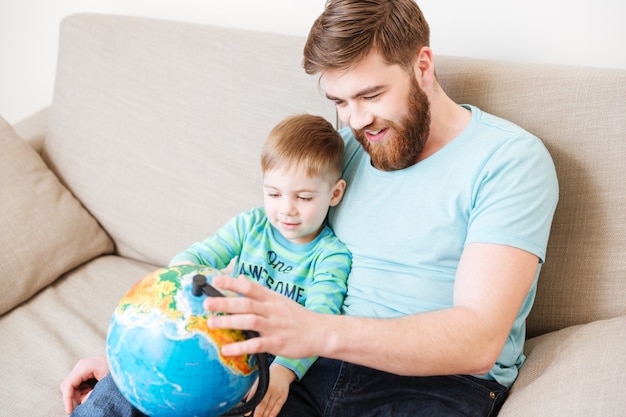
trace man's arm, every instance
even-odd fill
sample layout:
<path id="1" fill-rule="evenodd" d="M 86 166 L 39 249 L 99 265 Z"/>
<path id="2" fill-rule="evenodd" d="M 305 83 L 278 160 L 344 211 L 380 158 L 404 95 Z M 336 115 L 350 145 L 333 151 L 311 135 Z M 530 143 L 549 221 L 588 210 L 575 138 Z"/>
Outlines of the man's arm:
<path id="1" fill-rule="evenodd" d="M 311 312 L 291 301 L 244 279 L 219 278 L 213 283 L 221 288 L 241 293 L 246 298 L 209 299 L 204 303 L 208 310 L 227 312 L 228 316 L 215 316 L 208 319 L 211 327 L 251 329 L 260 333 L 261 337 L 223 347 L 223 354 L 231 355 L 266 351 L 288 357 L 323 356 L 342 360 L 402 375 L 479 374 L 488 373 L 498 357 L 537 272 L 538 258 L 534 255 L 516 248 L 500 245 L 474 243 L 467 246 L 462 256 L 456 276 L 453 308 L 391 319 L 377 319 L 319 314 Z"/>

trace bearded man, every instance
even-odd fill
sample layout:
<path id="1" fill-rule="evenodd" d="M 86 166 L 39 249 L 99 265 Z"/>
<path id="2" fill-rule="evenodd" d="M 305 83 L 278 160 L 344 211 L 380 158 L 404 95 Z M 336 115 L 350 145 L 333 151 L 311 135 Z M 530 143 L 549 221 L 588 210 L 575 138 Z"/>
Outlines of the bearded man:
<path id="1" fill-rule="evenodd" d="M 224 347 L 223 353 L 236 354 L 267 351 L 292 357 L 321 356 L 306 375 L 292 386 L 280 416 L 496 416 L 524 360 L 525 321 L 533 304 L 540 268 L 545 258 L 549 232 L 558 197 L 558 184 L 552 159 L 540 140 L 520 127 L 469 105 L 459 105 L 449 98 L 436 80 L 434 55 L 429 45 L 429 27 L 414 0 L 330 0 L 310 31 L 304 50 L 304 68 L 308 74 L 318 74 L 325 96 L 335 103 L 339 117 L 347 127 L 340 131 L 346 143 L 343 178 L 348 182 L 342 203 L 330 211 L 329 220 L 334 231 L 352 252 L 353 262 L 341 316 L 325 316 L 305 311 L 242 279 L 214 279 L 214 284 L 247 296 L 241 299 L 210 299 L 205 305 L 210 311 L 225 311 L 232 314 L 209 319 L 214 327 L 255 329 L 262 337 Z"/>

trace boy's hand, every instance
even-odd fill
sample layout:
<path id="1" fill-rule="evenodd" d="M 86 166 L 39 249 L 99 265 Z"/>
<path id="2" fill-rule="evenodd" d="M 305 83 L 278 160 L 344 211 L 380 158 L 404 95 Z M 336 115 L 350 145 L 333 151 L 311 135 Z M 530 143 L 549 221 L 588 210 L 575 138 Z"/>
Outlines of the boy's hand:
<path id="1" fill-rule="evenodd" d="M 287 399 L 289 391 L 290 384 L 296 379 L 296 375 L 290 369 L 278 364 L 272 364 L 270 367 L 270 376 L 269 385 L 266 393 L 262 400 L 254 411 L 254 417 L 276 417 L 279 413 Z M 248 395 L 248 399 L 254 395 L 257 387 L 256 381 Z"/>
<path id="2" fill-rule="evenodd" d="M 64 407 L 67 414 L 71 414 L 75 406 L 84 403 L 94 388 L 92 382 L 102 379 L 108 372 L 109 368 L 105 355 L 101 356 L 84 358 L 78 361 L 72 370 L 64 379 L 60 385 Z"/>

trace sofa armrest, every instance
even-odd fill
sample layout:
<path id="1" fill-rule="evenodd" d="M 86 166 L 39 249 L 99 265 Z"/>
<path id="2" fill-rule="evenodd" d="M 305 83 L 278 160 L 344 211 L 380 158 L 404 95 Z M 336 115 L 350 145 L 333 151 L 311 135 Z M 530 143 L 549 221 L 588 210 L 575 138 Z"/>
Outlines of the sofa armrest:
<path id="1" fill-rule="evenodd" d="M 46 107 L 33 114 L 12 126 L 13 130 L 33 148 L 39 153 L 41 153 L 48 123 L 48 119 L 49 107 Z"/>

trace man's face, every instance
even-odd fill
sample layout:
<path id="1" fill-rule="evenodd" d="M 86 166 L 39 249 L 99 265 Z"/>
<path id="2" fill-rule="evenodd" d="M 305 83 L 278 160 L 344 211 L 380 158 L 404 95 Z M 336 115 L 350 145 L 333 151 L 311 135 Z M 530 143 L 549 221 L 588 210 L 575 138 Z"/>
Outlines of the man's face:
<path id="1" fill-rule="evenodd" d="M 380 170 L 391 171 L 406 168 L 416 163 L 429 134 L 430 115 L 428 98 L 419 85 L 414 75 L 408 73 L 398 65 L 388 65 L 375 50 L 356 65 L 347 70 L 335 70 L 323 72 L 322 83 L 326 91 L 326 96 L 335 103 L 341 120 L 353 129 L 355 136 L 370 155 L 373 165 Z"/>

